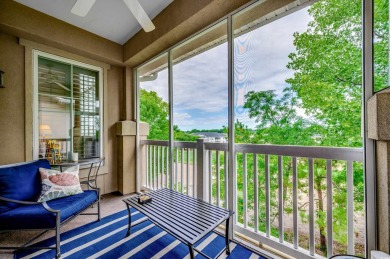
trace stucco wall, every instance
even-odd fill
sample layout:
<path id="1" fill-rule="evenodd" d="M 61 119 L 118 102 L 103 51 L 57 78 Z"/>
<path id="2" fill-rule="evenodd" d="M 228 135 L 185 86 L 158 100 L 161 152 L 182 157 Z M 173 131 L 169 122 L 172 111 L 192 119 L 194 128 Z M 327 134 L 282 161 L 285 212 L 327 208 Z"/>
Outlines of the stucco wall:
<path id="1" fill-rule="evenodd" d="M 14 36 L 6 34 L 0 31 L 0 70 L 5 71 L 5 88 L 0 88 L 0 164 L 6 164 L 24 161 L 25 157 L 24 125 L 25 121 L 24 113 L 25 105 L 24 76 L 24 47 L 18 44 L 18 38 Z"/>
<path id="2" fill-rule="evenodd" d="M 31 63 L 24 61 L 29 59 L 33 48 L 53 54 L 96 65 L 101 63 L 79 56 L 51 47 L 37 43 L 21 40 L 17 37 L 0 31 L 0 69 L 5 71 L 5 88 L 0 89 L 0 164 L 6 164 L 19 162 L 30 160 L 32 156 L 31 143 L 27 140 L 32 140 L 32 131 L 26 130 L 28 118 L 32 113 L 31 109 L 25 109 L 30 105 L 32 100 L 26 100 L 26 91 L 28 97 L 33 95 L 28 93 L 32 91 L 32 84 L 26 82 L 25 75 L 32 71 Z M 115 124 L 120 118 L 123 101 L 124 82 L 123 78 L 125 67 L 104 65 L 104 99 L 104 156 L 106 157 L 105 164 L 100 171 L 102 174 L 98 181 L 103 193 L 107 193 L 117 191 L 117 139 L 115 129 Z M 80 173 L 81 177 L 86 176 L 86 169 Z M 19 44 L 20 41 L 27 46 Z"/>
<path id="3" fill-rule="evenodd" d="M 118 189 L 118 183 L 117 178 L 118 172 L 117 168 L 118 150 L 118 142 L 116 134 L 116 128 L 115 123 L 120 120 L 121 111 L 123 108 L 123 97 L 124 79 L 123 81 L 124 68 L 120 67 L 112 67 L 108 72 L 108 91 L 107 96 L 108 100 L 106 104 L 107 110 L 107 117 L 106 115 L 107 125 L 106 134 L 108 138 L 107 141 L 106 155 L 106 159 L 111 162 L 108 166 L 109 175 L 105 176 L 104 180 L 105 192 L 107 193 L 119 190 Z"/>

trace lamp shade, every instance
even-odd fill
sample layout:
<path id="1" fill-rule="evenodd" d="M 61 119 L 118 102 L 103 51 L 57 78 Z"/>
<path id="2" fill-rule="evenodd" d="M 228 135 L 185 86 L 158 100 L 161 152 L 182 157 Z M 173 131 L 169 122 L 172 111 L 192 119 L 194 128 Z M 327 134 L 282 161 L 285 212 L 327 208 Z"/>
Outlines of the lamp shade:
<path id="1" fill-rule="evenodd" d="M 45 125 L 41 124 L 39 127 L 39 134 L 44 136 L 46 135 L 50 135 L 51 133 L 51 129 L 49 125 Z"/>

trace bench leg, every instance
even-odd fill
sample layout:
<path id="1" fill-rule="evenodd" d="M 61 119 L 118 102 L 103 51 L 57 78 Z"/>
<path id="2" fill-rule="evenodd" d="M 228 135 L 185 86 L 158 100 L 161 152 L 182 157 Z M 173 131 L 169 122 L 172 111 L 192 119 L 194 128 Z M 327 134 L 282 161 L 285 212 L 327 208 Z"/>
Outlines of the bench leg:
<path id="1" fill-rule="evenodd" d="M 55 232 L 56 238 L 56 257 L 54 258 L 58 258 L 57 259 L 61 257 L 60 248 L 60 213 L 57 213 L 56 218 L 56 228 Z"/>
<path id="2" fill-rule="evenodd" d="M 100 201 L 100 197 L 99 195 L 98 206 L 97 204 L 98 216 L 98 221 L 102 220 L 101 219 L 101 214 Z"/>
<path id="3" fill-rule="evenodd" d="M 190 254 L 190 258 L 193 259 L 194 259 L 194 250 L 192 245 L 188 245 Z"/>
<path id="4" fill-rule="evenodd" d="M 230 254 L 229 239 L 229 227 L 230 223 L 229 225 L 230 216 L 226 221 L 225 234 L 225 238 L 226 250 L 226 254 L 228 255 Z"/>
<path id="5" fill-rule="evenodd" d="M 128 230 L 126 236 L 126 237 L 130 236 L 131 232 L 131 214 L 130 207 L 127 203 L 126 206 L 127 204 L 128 216 L 129 221 L 128 224 Z"/>

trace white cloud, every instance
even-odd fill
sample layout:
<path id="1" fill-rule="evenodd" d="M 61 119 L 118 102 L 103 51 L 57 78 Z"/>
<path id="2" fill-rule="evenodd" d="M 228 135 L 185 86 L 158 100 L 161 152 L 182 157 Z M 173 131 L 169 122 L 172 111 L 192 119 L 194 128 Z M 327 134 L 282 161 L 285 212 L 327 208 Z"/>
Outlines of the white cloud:
<path id="1" fill-rule="evenodd" d="M 206 112 L 214 112 L 223 111 L 227 106 L 228 95 L 227 74 L 228 69 L 227 66 L 227 44 L 223 44 L 194 57 L 181 63 L 177 64 L 173 67 L 173 82 L 174 104 L 174 108 L 180 110 L 198 110 Z"/>
<path id="2" fill-rule="evenodd" d="M 174 125 L 187 126 L 193 125 L 192 124 L 193 120 L 191 115 L 187 113 L 174 113 L 173 118 L 174 119 L 173 121 Z"/>
<path id="3" fill-rule="evenodd" d="M 148 91 L 153 91 L 157 93 L 165 102 L 168 102 L 169 98 L 168 97 L 168 73 L 167 69 L 164 70 L 158 73 L 158 76 L 156 80 L 143 82 L 140 83 L 140 87 Z"/>

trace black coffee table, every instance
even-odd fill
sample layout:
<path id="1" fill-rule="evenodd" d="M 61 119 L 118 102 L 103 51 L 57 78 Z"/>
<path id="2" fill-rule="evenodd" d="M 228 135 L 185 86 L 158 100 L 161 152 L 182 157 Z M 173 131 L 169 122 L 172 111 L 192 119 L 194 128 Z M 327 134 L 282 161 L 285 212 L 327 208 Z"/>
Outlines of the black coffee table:
<path id="1" fill-rule="evenodd" d="M 182 242 L 188 245 L 191 258 L 194 258 L 194 250 L 207 258 L 211 258 L 195 248 L 194 244 L 204 237 L 222 223 L 226 221 L 225 238 L 226 247 L 216 256 L 218 257 L 225 251 L 230 255 L 229 242 L 229 219 L 235 212 L 215 206 L 203 201 L 166 188 L 158 190 L 150 192 L 146 194 L 152 198 L 152 202 L 145 204 L 139 204 L 136 197 L 122 200 L 127 204 L 129 219 L 128 231 L 126 236 L 130 236 L 131 226 L 131 217 L 130 208 L 133 207 L 146 216 L 155 224 Z"/>

